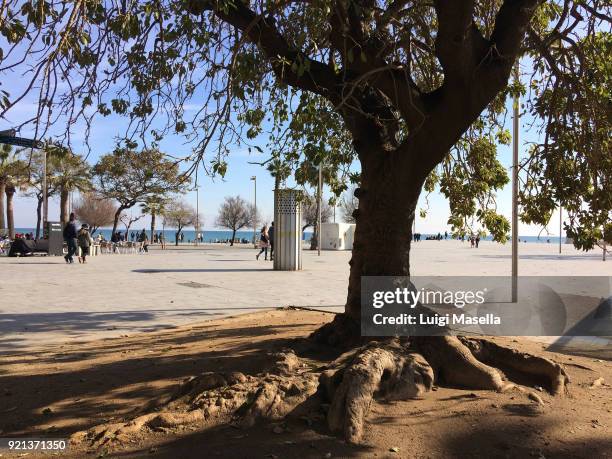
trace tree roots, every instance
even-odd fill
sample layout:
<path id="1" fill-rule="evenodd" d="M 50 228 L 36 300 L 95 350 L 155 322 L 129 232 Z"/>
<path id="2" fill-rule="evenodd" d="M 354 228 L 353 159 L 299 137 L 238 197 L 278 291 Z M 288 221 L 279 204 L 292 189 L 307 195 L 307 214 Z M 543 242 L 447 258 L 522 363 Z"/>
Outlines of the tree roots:
<path id="1" fill-rule="evenodd" d="M 434 375 L 431 368 L 421 355 L 409 352 L 396 341 L 384 344 L 371 343 L 361 349 L 344 354 L 330 365 L 320 376 L 321 389 L 331 402 L 328 414 L 328 423 L 331 431 L 342 431 L 348 442 L 359 442 L 363 433 L 363 425 L 374 395 L 380 396 L 390 400 L 417 398 L 432 388 Z"/>
<path id="2" fill-rule="evenodd" d="M 505 370 L 509 373 L 515 372 L 521 374 L 529 379 L 533 379 L 544 387 L 553 395 L 561 395 L 567 392 L 567 385 L 570 381 L 569 377 L 563 368 L 558 364 L 548 359 L 521 352 L 514 349 L 501 346 L 493 342 L 483 339 L 476 339 L 460 338 L 461 340 L 479 360 L 488 364 L 497 366 Z"/>
<path id="3" fill-rule="evenodd" d="M 374 397 L 390 400 L 402 400 L 418 398 L 431 389 L 435 381 L 468 389 L 504 391 L 515 386 L 508 379 L 506 372 L 532 386 L 537 382 L 543 384 L 553 395 L 562 394 L 569 379 L 561 366 L 547 359 L 519 352 L 482 339 L 459 338 L 453 336 L 413 337 L 408 344 L 395 339 L 384 342 L 373 342 L 343 354 L 321 373 L 319 390 L 331 403 L 327 417 L 329 428 L 333 431 L 340 431 L 349 442 L 358 443 L 363 435 L 365 420 Z"/>
<path id="4" fill-rule="evenodd" d="M 432 389 L 435 382 L 472 389 L 503 391 L 514 386 L 509 379 L 532 386 L 536 383 L 546 388 L 554 395 L 565 393 L 569 379 L 563 368 L 550 360 L 517 351 L 483 339 L 448 336 L 414 337 L 409 340 L 389 339 L 382 341 L 373 341 L 344 353 L 322 370 L 310 370 L 291 350 L 271 354 L 273 365 L 263 373 L 253 376 L 240 373 L 206 373 L 189 379 L 157 411 L 139 416 L 127 422 L 107 424 L 73 435 L 72 441 L 95 447 L 107 446 L 126 440 L 147 430 L 165 430 L 191 424 L 203 427 L 228 422 L 245 427 L 251 426 L 259 420 L 281 420 L 289 414 L 299 414 L 299 408 L 318 391 L 319 395 L 330 402 L 326 420 L 331 431 L 341 432 L 348 442 L 357 443 L 362 439 L 365 422 L 373 399 L 400 400 L 419 398 Z M 332 323 L 340 327 L 340 333 L 328 325 L 313 334 L 316 339 L 335 340 L 352 330 L 346 319 L 338 318 Z"/>
<path id="5" fill-rule="evenodd" d="M 225 422 L 232 422 L 243 427 L 250 427 L 260 419 L 275 420 L 282 419 L 317 391 L 318 375 L 305 368 L 292 351 L 286 351 L 271 355 L 276 359 L 276 363 L 265 373 L 254 376 L 245 375 L 239 372 L 227 373 L 207 373 L 188 379 L 170 400 L 161 407 L 160 411 L 139 416 L 127 422 L 105 424 L 86 431 L 78 432 L 71 437 L 72 444 L 84 444 L 94 448 L 109 447 L 126 441 L 148 430 L 166 430 L 191 424 L 202 426 L 213 426 Z"/>

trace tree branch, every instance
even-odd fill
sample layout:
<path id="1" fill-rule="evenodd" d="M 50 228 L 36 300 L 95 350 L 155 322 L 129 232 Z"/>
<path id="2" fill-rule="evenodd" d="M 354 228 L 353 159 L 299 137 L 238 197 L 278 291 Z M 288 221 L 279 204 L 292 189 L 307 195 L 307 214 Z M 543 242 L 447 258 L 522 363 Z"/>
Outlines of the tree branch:
<path id="1" fill-rule="evenodd" d="M 197 3 L 205 10 L 211 11 L 218 17 L 243 33 L 250 42 L 258 46 L 269 58 L 274 72 L 279 80 L 291 86 L 316 93 L 334 102 L 338 101 L 338 87 L 341 83 L 334 71 L 324 64 L 307 56 L 298 49 L 290 45 L 284 37 L 280 34 L 272 16 L 265 18 L 251 10 L 245 3 L 238 1 L 229 6 L 225 3 L 221 5 L 214 1 L 204 0 L 200 2 L 190 2 Z M 291 69 L 291 63 L 301 61 L 307 68 L 301 76 Z M 199 12 L 198 8 L 192 8 L 192 12 Z"/>

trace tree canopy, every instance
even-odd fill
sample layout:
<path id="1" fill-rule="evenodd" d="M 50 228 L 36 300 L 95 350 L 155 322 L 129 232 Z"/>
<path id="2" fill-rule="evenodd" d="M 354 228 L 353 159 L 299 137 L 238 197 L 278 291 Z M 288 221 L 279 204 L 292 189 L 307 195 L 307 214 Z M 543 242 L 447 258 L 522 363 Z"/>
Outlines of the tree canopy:
<path id="1" fill-rule="evenodd" d="M 230 145 L 242 144 L 259 149 L 252 140 L 262 133 L 268 135 L 271 159 L 298 170 L 304 164 L 324 164 L 336 173 L 358 158 L 364 171 L 383 157 L 392 158 L 398 170 L 413 170 L 410 181 L 430 192 L 437 186 L 451 200 L 451 224 L 459 230 L 473 214 L 499 241 L 506 238 L 507 220 L 496 211 L 495 193 L 508 179 L 496 156 L 496 144 L 510 141 L 503 127 L 507 95 L 520 94 L 532 123 L 545 140 L 531 147 L 523 165 L 521 201 L 524 221 L 545 224 L 557 203 L 569 211 L 568 230 L 579 247 L 590 248 L 609 222 L 611 163 L 609 153 L 610 113 L 610 4 L 602 0 L 436 0 L 432 2 L 401 0 L 355 0 L 296 2 L 205 0 L 150 0 L 130 3 L 100 0 L 72 2 L 18 1 L 2 2 L 0 32 L 6 41 L 0 52 L 0 74 L 24 72 L 25 85 L 17 90 L 1 87 L 0 116 L 35 91 L 40 104 L 27 122 L 35 123 L 39 138 L 60 120 L 68 127 L 61 140 L 71 141 L 71 130 L 80 119 L 88 127 L 95 116 L 123 115 L 127 118 L 125 138 L 154 144 L 170 132 L 184 134 L 194 147 L 193 158 L 202 159 L 206 152 L 211 171 L 224 174 Z M 507 81 L 514 64 L 519 57 L 526 57 L 521 82 Z M 335 191 L 340 192 L 347 186 L 338 181 Z"/>
<path id="2" fill-rule="evenodd" d="M 105 198 L 116 200 L 119 204 L 116 211 L 113 232 L 116 231 L 117 223 L 122 212 L 134 206 L 138 203 L 147 201 L 169 193 L 182 191 L 188 182 L 185 176 L 180 175 L 177 163 L 166 158 L 163 153 L 155 149 L 146 149 L 140 152 L 132 150 L 118 148 L 113 152 L 103 156 L 93 168 L 95 187 L 98 193 Z"/>

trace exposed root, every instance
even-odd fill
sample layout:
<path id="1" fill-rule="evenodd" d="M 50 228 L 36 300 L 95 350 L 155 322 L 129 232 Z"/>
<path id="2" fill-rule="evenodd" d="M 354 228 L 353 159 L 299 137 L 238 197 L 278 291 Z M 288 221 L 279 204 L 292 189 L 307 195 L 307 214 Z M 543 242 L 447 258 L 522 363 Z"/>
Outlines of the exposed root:
<path id="1" fill-rule="evenodd" d="M 248 427 L 254 425 L 259 419 L 278 420 L 285 417 L 317 391 L 319 375 L 306 370 L 293 352 L 283 352 L 271 355 L 278 360 L 267 373 L 251 376 L 236 372 L 230 373 L 207 373 L 188 379 L 179 389 L 169 402 L 165 404 L 159 412 L 146 414 L 125 422 L 101 425 L 86 431 L 78 432 L 71 437 L 73 444 L 85 443 L 91 447 L 98 448 L 124 442 L 130 438 L 147 430 L 163 430 L 191 424 L 202 426 L 211 426 L 226 422 L 233 422 L 241 426 Z"/>
<path id="2" fill-rule="evenodd" d="M 320 376 L 321 389 L 332 402 L 328 413 L 328 425 L 332 431 L 342 431 L 347 441 L 357 443 L 362 437 L 365 418 L 369 411 L 373 396 L 375 395 L 391 400 L 401 400 L 420 397 L 433 386 L 433 371 L 421 355 L 409 352 L 395 340 L 385 344 L 373 343 L 345 354 L 335 361 Z"/>
<path id="3" fill-rule="evenodd" d="M 466 388 L 501 391 L 515 386 L 507 381 L 508 376 L 519 381 L 518 374 L 531 377 L 530 386 L 535 378 L 553 394 L 561 394 L 570 380 L 561 366 L 547 359 L 520 352 L 483 339 L 448 336 L 435 336 L 371 341 L 342 354 L 321 372 L 309 369 L 291 350 L 271 354 L 274 365 L 255 376 L 238 373 L 206 373 L 189 379 L 157 410 L 124 422 L 102 425 L 74 435 L 71 441 L 97 447 L 111 447 L 117 442 L 124 442 L 146 431 L 174 429 L 187 425 L 207 427 L 226 422 L 249 428 L 261 419 L 277 421 L 289 415 L 305 414 L 308 399 L 317 392 L 330 402 L 327 419 L 331 431 L 342 432 L 347 442 L 358 443 L 363 435 L 365 422 L 374 398 L 389 400 L 403 400 L 419 398 L 432 389 L 434 381 Z M 310 337 L 325 344 L 354 343 L 361 339 L 354 320 L 339 314 L 333 321 L 315 332 Z M 540 407 L 544 401 L 536 394 L 530 394 Z"/>
<path id="4" fill-rule="evenodd" d="M 538 379 L 543 380 L 542 385 L 546 387 L 552 395 L 557 395 L 564 394 L 567 390 L 566 386 L 570 381 L 569 377 L 563 368 L 558 364 L 548 359 L 521 352 L 515 349 L 504 347 L 490 341 L 482 339 L 465 338 L 461 338 L 462 341 L 478 359 L 489 364 L 508 369 L 508 371 L 513 371 Z"/>
<path id="5" fill-rule="evenodd" d="M 447 384 L 472 389 L 477 389 L 501 391 L 506 387 L 501 374 L 495 369 L 479 361 L 473 354 L 470 349 L 461 342 L 456 336 L 437 336 L 433 337 L 413 337 L 413 344 L 422 353 L 434 370 L 436 378 Z"/>

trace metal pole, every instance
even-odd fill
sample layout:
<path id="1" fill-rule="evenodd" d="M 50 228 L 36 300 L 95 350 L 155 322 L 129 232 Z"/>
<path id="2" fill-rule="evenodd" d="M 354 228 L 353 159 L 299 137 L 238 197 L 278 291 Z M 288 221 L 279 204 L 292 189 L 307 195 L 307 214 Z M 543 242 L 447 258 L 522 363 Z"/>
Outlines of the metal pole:
<path id="1" fill-rule="evenodd" d="M 562 250 L 562 240 L 561 242 L 562 234 L 562 208 L 560 204 L 559 211 L 560 215 L 559 220 L 559 254 L 561 254 Z"/>
<path id="2" fill-rule="evenodd" d="M 321 232 L 322 216 L 321 210 L 322 206 L 322 166 L 320 162 L 318 173 L 318 200 L 317 231 L 317 242 L 318 256 L 322 255 L 321 254 L 321 248 L 322 230 Z"/>
<path id="3" fill-rule="evenodd" d="M 200 225 L 199 216 L 199 187 L 196 187 L 196 228 L 195 243 L 196 247 L 199 243 L 199 223 Z"/>
<path id="4" fill-rule="evenodd" d="M 517 302 L 518 292 L 518 160 L 519 138 L 519 96 L 515 94 L 513 102 L 513 154 L 512 177 L 512 303 Z M 515 76 L 515 80 L 519 80 L 519 66 L 517 61 L 514 68 Z"/>
<path id="5" fill-rule="evenodd" d="M 253 237 L 253 243 L 257 245 L 257 195 L 256 176 L 252 176 L 251 179 L 254 183 L 254 205 L 253 226 L 254 234 Z"/>
<path id="6" fill-rule="evenodd" d="M 42 185 L 43 207 L 43 239 L 47 231 L 48 209 L 47 183 L 47 149 L 43 147 L 43 168 Z"/>
<path id="7" fill-rule="evenodd" d="M 605 223 L 604 226 L 602 230 L 603 248 L 602 261 L 606 261 L 606 254 L 607 246 L 605 236 Z"/>

